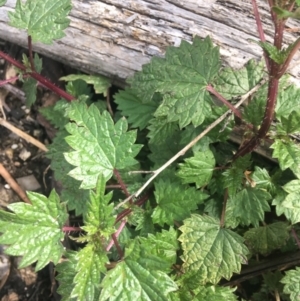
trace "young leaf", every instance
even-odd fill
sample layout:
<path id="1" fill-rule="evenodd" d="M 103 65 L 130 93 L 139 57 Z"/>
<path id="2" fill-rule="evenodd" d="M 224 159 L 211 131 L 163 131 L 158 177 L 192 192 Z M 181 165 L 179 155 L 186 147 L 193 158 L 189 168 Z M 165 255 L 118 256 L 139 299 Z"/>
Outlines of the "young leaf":
<path id="1" fill-rule="evenodd" d="M 201 203 L 208 198 L 208 195 L 194 188 L 187 186 L 183 185 L 177 181 L 172 181 L 172 182 L 168 179 L 164 180 L 160 180 L 155 183 L 155 198 L 157 203 L 157 207 L 153 210 L 152 218 L 153 222 L 163 226 L 165 223 L 169 225 L 173 225 L 175 221 L 181 221 L 189 216 L 192 211 L 197 209 L 197 205 Z"/>
<path id="2" fill-rule="evenodd" d="M 239 219 L 241 225 L 249 226 L 251 224 L 258 228 L 259 222 L 264 220 L 264 215 L 265 211 L 270 211 L 270 207 L 268 202 L 271 198 L 270 194 L 264 190 L 247 187 L 228 199 L 228 207 L 233 207 L 233 213 L 232 213 L 235 218 Z"/>
<path id="3" fill-rule="evenodd" d="M 259 81 L 263 78 L 264 72 L 264 64 L 255 62 L 255 60 L 250 60 L 246 65 L 246 66 L 238 70 L 235 70 L 231 68 L 225 68 L 220 72 L 218 78 L 217 76 L 213 82 L 214 87 L 224 98 L 229 99 L 242 95 L 246 93 L 259 83 Z"/>
<path id="4" fill-rule="evenodd" d="M 101 272 L 106 271 L 105 267 L 105 263 L 107 263 L 108 259 L 106 255 L 101 248 L 97 248 L 94 244 L 88 243 L 85 247 L 78 252 L 76 257 L 78 261 L 77 263 L 76 270 L 77 273 L 74 278 L 74 287 L 70 296 L 72 298 L 76 298 L 77 301 L 96 300 L 99 295 L 100 288 L 99 287 L 101 280 Z"/>
<path id="5" fill-rule="evenodd" d="M 10 245 L 6 250 L 7 254 L 15 256 L 23 256 L 22 260 L 19 266 L 21 268 L 29 265 L 36 261 L 36 271 L 40 270 L 51 261 L 56 264 L 62 256 L 64 249 L 61 243 L 64 237 L 64 233 L 62 232 L 62 228 L 67 219 L 66 207 L 60 203 L 59 197 L 53 189 L 48 198 L 37 193 L 29 192 L 28 196 L 32 203 L 32 205 L 20 202 L 11 204 L 7 207 L 14 213 L 7 212 L 0 210 L 0 232 L 3 233 L 0 238 L 0 243 Z"/>
<path id="6" fill-rule="evenodd" d="M 100 75 L 94 76 L 94 75 L 74 74 L 70 74 L 72 75 L 65 76 L 60 78 L 60 80 L 69 81 L 74 81 L 79 80 L 79 79 L 84 81 L 89 84 L 92 84 L 97 94 L 103 94 L 105 97 L 107 94 L 107 89 L 111 86 L 110 79 L 106 77 Z"/>
<path id="7" fill-rule="evenodd" d="M 165 266 L 164 261 L 157 256 L 148 253 L 147 248 L 143 248 L 136 238 L 126 250 L 124 259 L 116 265 L 116 267 L 107 273 L 101 284 L 102 289 L 99 301 L 118 301 L 116 300 L 129 301 L 135 300 L 146 301 L 152 300 L 159 301 L 169 301 L 168 296 L 170 292 L 177 290 L 177 286 L 171 278 L 165 273 L 160 270 L 161 265 Z"/>
<path id="8" fill-rule="evenodd" d="M 191 123 L 196 126 L 201 124 L 205 118 L 210 116 L 211 110 L 212 100 L 209 94 L 206 90 L 206 87 L 217 74 L 220 67 L 219 52 L 218 47 L 214 47 L 209 37 L 202 40 L 196 36 L 192 44 L 182 40 L 180 47 L 169 47 L 166 52 L 165 58 L 153 58 L 150 63 L 143 66 L 142 72 L 137 72 L 131 80 L 132 88 L 137 91 L 138 95 L 145 103 L 150 101 L 156 91 L 163 95 L 163 101 L 159 108 L 156 116 L 167 116 L 169 122 L 179 121 L 180 129 Z"/>
<path id="9" fill-rule="evenodd" d="M 134 158 L 138 153 L 141 147 L 140 145 L 134 145 L 136 137 L 136 131 L 127 132 L 128 125 L 125 119 L 121 119 L 114 125 L 112 118 L 106 110 L 101 115 L 98 109 L 93 104 L 88 108 L 83 104 L 73 101 L 69 116 L 74 122 L 67 125 L 66 128 L 71 135 L 66 138 L 67 143 L 75 150 L 64 154 L 67 161 L 71 164 L 77 167 L 68 174 L 83 183 L 79 187 L 87 189 L 96 187 L 97 177 L 102 173 L 107 180 L 112 176 L 114 167 L 121 170 L 129 166 L 136 164 L 137 162 Z"/>
<path id="10" fill-rule="evenodd" d="M 268 54 L 271 59 L 279 65 L 284 63 L 288 56 L 292 48 L 291 47 L 292 43 L 287 49 L 279 49 L 275 46 L 268 42 L 258 42 L 258 43 Z"/>
<path id="11" fill-rule="evenodd" d="M 199 188 L 208 184 L 212 176 L 216 162 L 213 153 L 209 150 L 203 152 L 197 152 L 192 158 L 185 159 L 185 163 L 180 163 L 179 166 L 180 169 L 177 174 L 181 179 L 183 184 L 196 183 L 196 187 Z"/>
<path id="12" fill-rule="evenodd" d="M 71 9 L 71 0 L 27 0 L 24 4 L 21 0 L 17 0 L 16 7 L 14 12 L 9 12 L 10 25 L 21 29 L 25 29 L 32 38 L 33 42 L 38 41 L 47 44 L 51 44 L 54 39 L 59 39 L 65 36 L 63 30 L 69 26 L 70 21 L 67 17 Z"/>
<path id="13" fill-rule="evenodd" d="M 251 176 L 252 181 L 255 183 L 255 188 L 265 189 L 267 191 L 272 194 L 275 193 L 276 189 L 276 185 L 274 184 L 273 180 L 270 176 L 268 172 L 265 168 L 261 168 L 257 166 L 255 166 L 255 169 Z"/>
<path id="14" fill-rule="evenodd" d="M 23 83 L 23 87 L 22 87 L 25 93 L 26 97 L 26 105 L 29 107 L 34 103 L 36 99 L 37 87 L 37 81 L 31 77 L 27 78 L 25 78 Z M 34 64 L 35 70 L 39 73 L 41 72 L 42 68 L 42 59 L 39 58 L 38 54 L 35 54 L 34 57 Z M 23 60 L 24 65 L 26 65 L 24 61 L 29 59 L 24 55 Z"/>
<path id="15" fill-rule="evenodd" d="M 100 176 L 98 180 L 95 192 L 91 190 L 90 193 L 90 200 L 88 204 L 87 212 L 84 216 L 84 224 L 81 228 L 87 232 L 87 234 L 77 239 L 80 241 L 84 241 L 88 242 L 86 246 L 78 252 L 77 257 L 76 275 L 74 278 L 75 287 L 72 291 L 71 297 L 77 297 L 79 301 L 90 300 L 95 300 L 95 294 L 98 294 L 101 277 L 101 273 L 107 272 L 105 264 L 109 262 L 105 249 L 106 245 L 105 244 L 113 233 L 115 232 L 114 226 L 115 218 L 113 214 L 113 204 L 109 204 L 112 197 L 112 193 L 105 195 L 105 180 L 103 176 Z"/>
<path id="16" fill-rule="evenodd" d="M 244 235 L 244 237 L 249 248 L 251 250 L 255 253 L 259 253 L 265 256 L 269 254 L 274 250 L 278 249 L 285 244 L 289 237 L 289 227 L 286 223 L 282 222 L 277 222 L 272 224 L 248 230 Z"/>
<path id="17" fill-rule="evenodd" d="M 243 238 L 237 234 L 230 230 L 219 227 L 221 222 L 214 218 L 208 216 L 192 215 L 192 217 L 185 220 L 184 225 L 180 227 L 182 234 L 179 239 L 182 243 L 182 247 L 184 252 L 182 258 L 184 262 L 183 266 L 185 271 L 199 274 L 199 280 L 202 284 L 209 282 L 217 284 L 222 277 L 229 279 L 234 272 L 239 274 L 241 267 L 241 263 L 245 262 L 246 255 L 248 254 L 248 249 L 243 243 Z"/>
<path id="18" fill-rule="evenodd" d="M 158 104 L 154 99 L 148 102 L 144 103 L 134 92 L 131 88 L 127 88 L 124 90 L 120 91 L 116 94 L 114 96 L 115 101 L 118 105 L 118 110 L 122 111 L 122 115 L 127 117 L 128 122 L 133 126 L 131 127 L 137 128 L 137 127 L 141 130 L 145 128 L 148 124 L 149 120 L 153 117 L 153 114 L 157 108 Z"/>
<path id="19" fill-rule="evenodd" d="M 281 281 L 284 285 L 284 293 L 290 295 L 291 301 L 298 301 L 300 298 L 300 268 L 298 267 L 295 268 L 295 269 L 287 271 L 285 274 L 285 275 Z"/>
<path id="20" fill-rule="evenodd" d="M 71 294 L 72 291 L 75 285 L 74 281 L 74 277 L 76 274 L 76 266 L 78 261 L 77 256 L 77 252 L 73 251 L 68 251 L 65 255 L 66 259 L 62 262 L 57 264 L 55 268 L 55 269 L 58 273 L 57 277 L 56 275 L 56 280 L 59 281 L 59 286 L 57 290 L 57 291 L 62 297 L 61 301 L 75 301 L 78 299 L 74 298 L 70 298 Z"/>
<path id="21" fill-rule="evenodd" d="M 81 228 L 87 232 L 87 236 L 85 236 L 86 241 L 91 241 L 89 242 L 95 243 L 95 235 L 98 235 L 102 237 L 101 240 L 99 238 L 99 242 L 109 238 L 115 231 L 114 225 L 115 221 L 115 217 L 113 214 L 114 209 L 113 204 L 109 204 L 112 197 L 112 192 L 106 195 L 105 194 L 105 186 L 106 182 L 102 174 L 101 176 L 100 174 L 97 184 L 95 193 L 92 189 L 90 192 L 90 200 L 87 207 L 87 211 L 84 216 L 84 224 Z"/>

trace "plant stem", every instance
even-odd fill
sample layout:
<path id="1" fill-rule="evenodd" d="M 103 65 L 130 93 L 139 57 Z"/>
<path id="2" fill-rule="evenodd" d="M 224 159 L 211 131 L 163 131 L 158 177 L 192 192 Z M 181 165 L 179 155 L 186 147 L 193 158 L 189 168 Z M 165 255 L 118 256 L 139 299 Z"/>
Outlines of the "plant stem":
<path id="1" fill-rule="evenodd" d="M 127 197 L 131 196 L 130 195 L 124 182 L 122 179 L 122 178 L 118 170 L 114 168 L 113 172 L 117 180 L 126 196 Z M 130 200 L 130 204 L 132 201 L 133 200 Z"/>
<path id="2" fill-rule="evenodd" d="M 220 227 L 223 228 L 225 223 L 225 216 L 226 208 L 228 197 L 228 187 L 225 191 L 224 195 L 224 199 L 223 203 L 221 216 L 220 221 Z"/>
<path id="3" fill-rule="evenodd" d="M 29 72 L 31 73 L 26 73 L 35 79 L 44 86 L 60 96 L 68 101 L 71 101 L 75 99 L 75 97 L 69 94 L 52 83 L 43 77 L 43 76 L 36 72 Z M 12 58 L 8 55 L 1 51 L 0 52 L 0 56 L 13 65 L 23 71 L 26 72 L 26 67 L 22 64 Z"/>
<path id="4" fill-rule="evenodd" d="M 29 57 L 31 68 L 31 69 L 34 73 L 36 71 L 35 68 L 33 58 L 32 44 L 32 40 L 30 35 L 28 35 L 28 43 Z"/>

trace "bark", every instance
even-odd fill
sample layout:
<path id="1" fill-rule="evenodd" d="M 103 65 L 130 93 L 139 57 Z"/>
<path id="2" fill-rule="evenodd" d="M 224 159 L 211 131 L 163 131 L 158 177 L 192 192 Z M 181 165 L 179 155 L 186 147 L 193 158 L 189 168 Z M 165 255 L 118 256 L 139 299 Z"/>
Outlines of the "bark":
<path id="1" fill-rule="evenodd" d="M 45 55 L 70 65 L 80 70 L 90 73 L 102 74 L 122 81 L 136 71 L 141 69 L 142 65 L 148 62 L 152 56 L 163 56 L 168 45 L 178 46 L 182 40 L 192 41 L 193 36 L 197 35 L 203 38 L 210 35 L 216 45 L 219 45 L 224 65 L 229 65 L 237 68 L 242 66 L 251 58 L 262 59 L 262 51 L 256 43 L 258 35 L 252 11 L 251 1 L 221 0 L 110 0 L 103 1 L 92 0 L 72 0 L 73 8 L 70 15 L 71 22 L 70 27 L 65 30 L 66 36 L 49 46 L 38 43 L 34 44 L 34 50 Z M 27 45 L 27 36 L 25 32 L 9 26 L 8 12 L 14 9 L 16 0 L 8 0 L 6 4 L 0 8 L 0 38 L 23 46 Z M 267 0 L 258 0 L 258 4 L 266 34 L 267 40 L 271 41 L 273 29 L 269 14 Z M 298 54 L 292 64 L 291 73 L 297 78 L 300 73 L 300 64 L 296 64 Z M 288 21 L 287 30 L 297 31 L 299 24 L 295 21 Z M 290 42 L 295 39 L 297 32 L 288 32 L 285 42 Z"/>

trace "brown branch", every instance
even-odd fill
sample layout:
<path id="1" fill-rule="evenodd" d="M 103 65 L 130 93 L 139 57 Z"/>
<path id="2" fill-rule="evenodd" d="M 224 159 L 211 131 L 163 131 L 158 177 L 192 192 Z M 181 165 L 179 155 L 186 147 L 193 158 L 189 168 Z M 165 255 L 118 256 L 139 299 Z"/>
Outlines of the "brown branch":
<path id="1" fill-rule="evenodd" d="M 24 191 L 23 190 L 19 185 L 11 176 L 2 164 L 0 162 L 0 174 L 4 179 L 10 186 L 19 196 L 23 201 L 29 204 L 31 204 L 31 202 Z"/>

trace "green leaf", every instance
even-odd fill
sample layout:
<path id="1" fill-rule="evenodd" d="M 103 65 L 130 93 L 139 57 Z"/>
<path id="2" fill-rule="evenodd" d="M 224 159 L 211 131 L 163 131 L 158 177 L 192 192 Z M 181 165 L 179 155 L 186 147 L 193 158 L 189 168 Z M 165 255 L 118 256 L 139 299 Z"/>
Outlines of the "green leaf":
<path id="1" fill-rule="evenodd" d="M 191 211 L 196 210 L 198 205 L 208 198 L 208 195 L 194 188 L 187 186 L 183 185 L 177 181 L 172 181 L 172 182 L 168 179 L 164 180 L 160 180 L 155 183 L 155 197 L 157 204 L 153 212 L 152 217 L 153 222 L 163 226 L 165 223 L 169 225 L 173 225 L 175 221 L 181 221 L 189 216 L 190 216 Z"/>
<path id="2" fill-rule="evenodd" d="M 35 101 L 36 100 L 37 88 L 37 81 L 31 77 L 27 78 L 25 78 L 22 87 L 25 93 L 26 99 L 26 106 L 30 107 Z M 34 61 L 33 61 L 36 72 L 40 73 L 42 69 L 42 59 L 39 58 L 38 54 L 35 54 L 34 57 Z M 28 59 L 26 55 L 24 55 L 23 58 L 23 62 L 26 67 L 27 64 L 31 72 L 31 67 Z"/>
<path id="3" fill-rule="evenodd" d="M 276 114 L 276 118 L 282 117 L 289 118 L 290 115 L 292 111 L 299 111 L 300 107 L 300 89 L 295 86 L 296 85 L 292 85 L 285 89 L 281 89 L 278 95 L 275 110 Z"/>
<path id="4" fill-rule="evenodd" d="M 7 0 L 0 0 L 0 6 L 4 6 L 6 4 Z"/>
<path id="5" fill-rule="evenodd" d="M 86 240 L 95 243 L 95 238 L 98 245 L 100 241 L 104 242 L 104 239 L 108 239 L 115 231 L 114 225 L 116 216 L 113 215 L 114 207 L 113 203 L 109 204 L 112 197 L 112 192 L 106 195 L 105 194 L 105 188 L 106 182 L 103 176 L 100 174 L 97 184 L 95 193 L 92 189 L 90 192 L 90 200 L 87 207 L 87 211 L 84 216 L 84 224 L 81 228 L 87 232 L 87 235 L 85 236 Z"/>
<path id="6" fill-rule="evenodd" d="M 251 180 L 253 181 L 256 188 L 259 188 L 267 190 L 268 192 L 272 194 L 275 193 L 276 189 L 277 189 L 275 184 L 270 176 L 268 172 L 265 168 L 261 168 L 257 166 L 255 166 L 255 170 L 254 171 L 251 175 Z"/>
<path id="7" fill-rule="evenodd" d="M 114 125 L 112 118 L 106 110 L 101 115 L 98 109 L 93 104 L 88 108 L 83 104 L 73 101 L 69 116 L 74 122 L 67 125 L 66 128 L 71 135 L 66 138 L 67 143 L 75 150 L 64 154 L 67 161 L 71 164 L 77 167 L 70 172 L 69 175 L 82 182 L 80 187 L 85 189 L 94 188 L 96 184 L 97 178 L 102 173 L 107 181 L 112 176 L 114 168 L 121 170 L 129 166 L 136 164 L 137 162 L 134 158 L 138 153 L 141 147 L 140 145 L 134 145 L 136 137 L 136 131 L 127 132 L 128 126 L 126 120 L 121 119 Z"/>
<path id="8" fill-rule="evenodd" d="M 122 115 L 127 117 L 128 122 L 133 126 L 131 127 L 137 128 L 137 127 L 141 130 L 145 128 L 148 124 L 149 120 L 153 117 L 153 113 L 154 113 L 158 105 L 157 101 L 153 100 L 149 101 L 150 102 L 145 103 L 137 96 L 131 88 L 126 88 L 125 90 L 121 90 L 116 94 L 114 96 L 115 101 L 118 105 L 118 110 L 122 111 Z"/>
<path id="9" fill-rule="evenodd" d="M 300 212 L 298 203 L 298 199 L 299 193 L 294 193 L 288 194 L 283 190 L 279 188 L 278 189 L 275 198 L 271 204 L 276 206 L 276 212 L 277 216 L 284 214 L 288 220 L 289 220 L 294 224 L 300 221 Z"/>
<path id="10" fill-rule="evenodd" d="M 218 76 L 213 82 L 213 85 L 216 91 L 218 91 L 224 98 L 229 99 L 246 94 L 250 90 L 260 82 L 263 77 L 264 73 L 264 64 L 260 62 L 260 63 L 255 62 L 255 60 L 250 60 L 246 65 L 246 66 L 238 70 L 235 70 L 231 68 L 226 68 L 222 69 Z"/>
<path id="11" fill-rule="evenodd" d="M 166 139 L 167 139 L 172 135 L 179 130 L 177 123 L 173 122 L 168 122 L 167 117 L 165 116 L 163 117 L 157 117 L 150 120 L 149 123 L 150 124 L 147 128 L 149 131 L 148 135 L 150 144 L 157 144 L 161 145 L 161 144 L 165 143 Z"/>
<path id="12" fill-rule="evenodd" d="M 180 129 L 191 123 L 196 126 L 201 124 L 211 113 L 212 100 L 209 94 L 206 90 L 206 87 L 217 74 L 220 67 L 219 52 L 218 47 L 214 47 L 209 37 L 202 40 L 196 36 L 192 44 L 182 40 L 180 47 L 168 47 L 165 58 L 153 58 L 149 64 L 144 65 L 142 71 L 136 73 L 130 81 L 133 89 L 137 91 L 138 95 L 145 103 L 150 102 L 155 92 L 161 93 L 163 97 L 163 101 L 155 115 L 158 116 L 167 116 L 169 122 L 179 121 Z"/>
<path id="13" fill-rule="evenodd" d="M 258 43 L 267 53 L 272 60 L 278 64 L 283 64 L 286 60 L 292 48 L 291 45 L 286 49 L 279 49 L 275 46 L 268 42 L 258 42 Z M 274 8 L 273 6 L 272 10 Z"/>
<path id="14" fill-rule="evenodd" d="M 207 285 L 209 286 L 200 286 L 196 295 L 193 300 L 198 301 L 238 301 L 237 297 L 233 292 L 237 289 L 233 288 L 216 286 Z"/>
<path id="15" fill-rule="evenodd" d="M 60 202 L 59 197 L 53 189 L 48 198 L 37 193 L 28 192 L 28 196 L 32 203 L 32 205 L 20 202 L 11 204 L 7 207 L 14 213 L 11 213 L 0 210 L 0 232 L 3 233 L 0 238 L 0 243 L 10 245 L 6 250 L 7 254 L 15 256 L 23 256 L 19 267 L 21 268 L 29 265 L 36 261 L 36 271 L 40 270 L 51 261 L 56 265 L 64 252 L 64 249 L 61 243 L 64 237 L 64 233 L 62 232 L 62 228 L 67 219 L 67 215 L 65 207 Z"/>
<path id="16" fill-rule="evenodd" d="M 72 75 L 65 76 L 60 78 L 60 80 L 69 81 L 74 81 L 79 80 L 79 79 L 84 81 L 89 84 L 92 84 L 97 94 L 103 94 L 105 97 L 107 94 L 107 89 L 111 86 L 110 79 L 106 77 L 99 75 L 93 75 L 75 74 L 70 74 Z"/>
<path id="17" fill-rule="evenodd" d="M 77 256 L 77 252 L 73 251 L 68 251 L 65 255 L 66 258 L 67 259 L 56 265 L 55 269 L 58 273 L 57 277 L 56 275 L 56 280 L 59 281 L 59 286 L 57 290 L 57 291 L 62 297 L 61 301 L 75 301 L 78 299 L 74 298 L 70 298 L 71 293 L 74 287 L 75 287 L 74 278 L 76 274 L 76 266 L 78 261 Z"/>
<path id="18" fill-rule="evenodd" d="M 228 192 L 229 196 L 234 196 L 241 187 L 242 184 L 244 179 L 244 173 L 251 164 L 250 157 L 250 155 L 246 155 L 246 156 L 238 158 L 237 160 L 233 162 L 232 166 L 224 172 L 222 173 L 223 177 L 223 186 L 224 188 L 228 188 Z"/>
<path id="19" fill-rule="evenodd" d="M 234 217 L 238 219 L 240 224 L 248 226 L 251 224 L 258 228 L 259 222 L 264 220 L 264 215 L 265 211 L 270 211 L 270 207 L 268 201 L 272 198 L 270 194 L 264 190 L 247 187 L 242 190 L 235 195 L 229 198 L 228 201 L 227 207 L 234 209 L 232 213 Z"/>
<path id="20" fill-rule="evenodd" d="M 138 240 L 134 240 L 126 250 L 124 259 L 116 265 L 116 267 L 107 273 L 101 284 L 102 289 L 99 301 L 113 301 L 115 300 L 130 301 L 134 300 L 145 301 L 153 300 L 158 301 L 169 301 L 168 296 L 170 292 L 177 290 L 177 286 L 169 276 L 165 273 L 160 271 L 160 266 L 165 262 L 157 256 L 150 254 L 139 244 Z"/>
<path id="21" fill-rule="evenodd" d="M 230 279 L 233 273 L 239 273 L 241 268 L 241 263 L 245 262 L 246 255 L 248 254 L 248 249 L 243 243 L 243 238 L 237 234 L 230 230 L 226 229 L 220 227 L 220 221 L 214 218 L 208 216 L 192 215 L 192 217 L 185 220 L 184 225 L 180 227 L 182 234 L 179 239 L 182 243 L 182 247 L 184 252 L 182 258 L 184 262 L 183 267 L 187 272 L 192 272 L 198 275 L 202 283 L 210 282 L 214 284 L 218 283 L 221 278 Z"/>
<path id="22" fill-rule="evenodd" d="M 92 93 L 91 88 L 85 81 L 81 79 L 77 79 L 77 80 L 67 82 L 66 89 L 67 92 L 77 98 L 78 98 L 83 95 L 85 95 L 87 96 L 87 100 L 91 100 L 89 99 L 93 96 Z"/>
<path id="23" fill-rule="evenodd" d="M 74 287 L 71 294 L 71 298 L 77 298 L 76 301 L 95 300 L 99 296 L 101 277 L 101 272 L 106 271 L 105 267 L 105 263 L 108 263 L 109 261 L 106 255 L 101 248 L 89 243 L 81 250 L 77 254 L 77 260 L 78 260 L 76 268 L 77 273 L 74 278 Z"/>
<path id="24" fill-rule="evenodd" d="M 79 189 L 80 186 L 80 182 L 69 176 L 67 174 L 72 170 L 73 166 L 66 161 L 64 157 L 64 153 L 71 150 L 70 146 L 66 143 L 65 138 L 68 134 L 66 130 L 60 130 L 56 135 L 52 143 L 48 146 L 49 150 L 46 154 L 47 158 L 51 159 L 51 169 L 54 171 L 55 179 L 61 183 L 62 189 L 61 196 L 61 200 L 67 203 L 68 207 L 68 210 L 75 210 L 75 215 L 78 216 L 85 212 L 87 207 L 87 201 L 89 198 L 89 194 L 88 190 Z"/>
<path id="25" fill-rule="evenodd" d="M 298 267 L 295 268 L 295 269 L 287 271 L 285 274 L 285 275 L 281 281 L 284 285 L 284 293 L 290 295 L 291 301 L 298 301 L 300 298 L 300 268 Z"/>
<path id="26" fill-rule="evenodd" d="M 298 111 L 292 111 L 289 117 L 281 117 L 281 123 L 277 123 L 276 125 L 276 129 L 278 134 L 286 134 L 286 135 L 290 134 L 299 133 L 300 131 L 300 126 L 299 122 L 300 118 L 300 112 Z"/>
<path id="27" fill-rule="evenodd" d="M 180 163 L 179 166 L 180 169 L 177 174 L 180 177 L 183 184 L 196 183 L 196 187 L 199 188 L 208 184 L 211 179 L 215 166 L 216 162 L 213 153 L 209 150 L 203 152 L 197 152 L 192 158 L 185 159 L 185 163 Z"/>
<path id="28" fill-rule="evenodd" d="M 244 235 L 244 237 L 249 248 L 251 250 L 255 253 L 259 253 L 265 256 L 269 254 L 274 250 L 278 249 L 285 244 L 289 237 L 289 227 L 286 223 L 282 222 L 276 222 L 271 224 L 256 228 L 251 229 L 247 231 Z"/>
<path id="29" fill-rule="evenodd" d="M 27 0 L 24 4 L 21 0 L 17 0 L 15 11 L 9 13 L 10 22 L 9 24 L 14 27 L 27 30 L 29 36 L 31 36 L 34 43 L 38 41 L 47 44 L 51 44 L 54 39 L 59 39 L 65 36 L 63 30 L 69 26 L 70 21 L 67 17 L 71 9 L 71 0 Z"/>
<path id="30" fill-rule="evenodd" d="M 296 144 L 290 140 L 286 141 L 281 140 L 279 139 L 275 139 L 275 142 L 269 147 L 273 149 L 274 149 L 272 156 L 273 158 L 277 158 L 278 159 L 281 170 L 284 170 L 288 168 L 292 169 L 293 171 L 297 173 L 299 169 L 300 163 L 300 147 Z"/>

